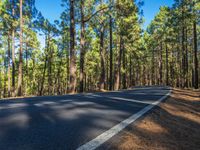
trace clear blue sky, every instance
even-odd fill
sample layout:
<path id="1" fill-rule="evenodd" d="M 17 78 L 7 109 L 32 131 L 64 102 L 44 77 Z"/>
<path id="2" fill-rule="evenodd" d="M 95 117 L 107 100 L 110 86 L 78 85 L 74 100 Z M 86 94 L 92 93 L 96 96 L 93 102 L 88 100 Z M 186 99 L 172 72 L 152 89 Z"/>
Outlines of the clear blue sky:
<path id="1" fill-rule="evenodd" d="M 61 0 L 36 0 L 36 5 L 37 9 L 41 11 L 44 16 L 45 17 L 47 18 L 53 23 L 54 20 L 59 19 L 61 12 L 65 9 L 61 7 Z M 171 6 L 172 6 L 173 2 L 173 0 L 144 0 L 144 4 L 145 3 L 143 7 L 145 22 L 143 28 L 145 29 L 147 26 L 151 21 L 159 10 L 159 7 L 164 5 Z"/>
<path id="2" fill-rule="evenodd" d="M 143 7 L 145 21 L 143 29 L 144 28 L 145 30 L 148 25 L 149 23 L 150 25 L 151 20 L 153 20 L 155 15 L 158 13 L 160 7 L 166 5 L 164 6 L 169 6 L 171 7 L 174 2 L 174 0 L 144 0 L 144 4 L 145 3 Z"/>

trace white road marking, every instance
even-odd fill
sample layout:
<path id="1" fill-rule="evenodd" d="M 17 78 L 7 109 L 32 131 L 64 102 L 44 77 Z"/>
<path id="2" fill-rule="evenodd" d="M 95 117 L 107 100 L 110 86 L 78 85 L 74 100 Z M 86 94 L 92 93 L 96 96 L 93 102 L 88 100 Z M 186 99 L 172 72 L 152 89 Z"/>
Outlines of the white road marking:
<path id="1" fill-rule="evenodd" d="M 152 102 L 147 101 L 143 101 L 132 99 L 123 98 L 119 97 L 105 97 L 107 98 L 111 98 L 111 99 L 124 101 L 133 102 L 147 104 L 152 104 Z"/>
<path id="2" fill-rule="evenodd" d="M 130 124 L 132 123 L 142 116 L 147 112 L 157 105 L 171 94 L 171 88 L 168 93 L 164 96 L 162 97 L 158 100 L 145 107 L 145 108 L 141 110 L 135 114 L 134 114 L 128 118 L 116 125 L 110 129 L 106 131 L 92 140 L 83 145 L 76 149 L 79 150 L 93 150 L 100 146 L 101 145 L 105 142 L 107 141 L 112 137 L 117 134 Z"/>
<path id="3" fill-rule="evenodd" d="M 118 97 L 108 96 L 104 95 L 106 96 L 103 96 L 95 94 L 90 93 L 86 95 L 85 96 L 85 97 L 90 98 L 100 97 L 109 98 L 111 99 L 124 101 L 133 102 L 147 104 L 152 104 L 152 102 L 147 101 L 143 101 L 132 99 Z"/>

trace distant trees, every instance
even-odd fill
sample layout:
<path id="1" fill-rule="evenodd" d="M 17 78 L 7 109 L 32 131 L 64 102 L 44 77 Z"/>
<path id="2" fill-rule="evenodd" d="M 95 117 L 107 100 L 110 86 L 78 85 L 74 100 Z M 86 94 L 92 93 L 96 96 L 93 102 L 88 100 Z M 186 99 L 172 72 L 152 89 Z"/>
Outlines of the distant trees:
<path id="1" fill-rule="evenodd" d="M 162 81 L 164 76 L 166 83 L 166 85 L 182 87 L 191 87 L 198 88 L 199 83 L 198 78 L 198 74 L 199 70 L 198 65 L 198 55 L 196 43 L 197 42 L 196 33 L 197 33 L 196 28 L 196 21 L 198 21 L 199 16 L 196 9 L 200 6 L 198 1 L 180 0 L 182 1 L 175 1 L 173 8 L 164 7 L 160 7 L 160 11 L 150 25 L 148 29 L 149 39 L 152 41 L 147 43 L 150 50 L 153 54 L 153 58 L 154 64 L 152 64 L 153 72 L 152 77 L 152 82 L 157 81 Z M 155 61 L 159 63 L 159 68 L 153 67 L 155 65 Z M 163 61 L 166 64 L 163 67 Z"/>
<path id="2" fill-rule="evenodd" d="M 35 95 L 58 95 L 62 94 L 80 92 L 100 90 L 115 90 L 124 89 L 138 85 L 167 85 L 177 87 L 190 87 L 199 88 L 199 49 L 198 45 L 199 37 L 199 2 L 196 0 L 175 0 L 173 7 L 171 8 L 163 6 L 148 27 L 146 31 L 142 30 L 143 19 L 141 15 L 141 7 L 142 1 L 122 0 L 103 0 L 99 1 L 91 0 L 62 0 L 61 4 L 65 9 L 61 14 L 59 19 L 53 23 L 46 19 L 35 7 L 34 1 L 28 0 L 8 0 L 4 1 L 0 1 L 0 89 L 0 97 Z M 44 37 L 44 44 L 39 42 L 40 37 Z"/>

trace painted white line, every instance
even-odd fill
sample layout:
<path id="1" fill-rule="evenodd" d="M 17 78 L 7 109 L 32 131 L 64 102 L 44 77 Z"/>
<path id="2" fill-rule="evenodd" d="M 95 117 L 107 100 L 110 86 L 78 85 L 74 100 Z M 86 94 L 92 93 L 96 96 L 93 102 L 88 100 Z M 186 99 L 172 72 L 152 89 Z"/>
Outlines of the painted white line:
<path id="1" fill-rule="evenodd" d="M 105 97 L 108 98 L 116 100 L 125 101 L 139 103 L 148 104 L 152 104 L 152 102 L 144 101 L 137 100 L 133 99 L 130 99 L 118 97 L 111 97 L 107 96 L 109 97 Z"/>
<path id="2" fill-rule="evenodd" d="M 107 96 L 103 96 L 95 94 L 87 94 L 89 95 L 85 95 L 85 97 L 90 98 L 101 97 L 105 98 L 109 98 L 115 100 L 125 101 L 139 103 L 148 104 L 152 104 L 152 102 L 144 101 L 137 100 L 133 99 L 123 98 L 119 97 Z"/>
<path id="3" fill-rule="evenodd" d="M 125 120 L 116 125 L 110 129 L 106 131 L 100 135 L 98 136 L 94 139 L 83 145 L 76 149 L 79 150 L 93 150 L 100 146 L 101 145 L 112 137 L 117 134 L 130 124 L 137 120 L 139 118 L 147 112 L 157 105 L 171 94 L 171 88 L 168 93 L 164 96 L 159 99 L 159 100 L 154 102 L 147 106 L 146 107 L 135 114 L 134 114 Z"/>

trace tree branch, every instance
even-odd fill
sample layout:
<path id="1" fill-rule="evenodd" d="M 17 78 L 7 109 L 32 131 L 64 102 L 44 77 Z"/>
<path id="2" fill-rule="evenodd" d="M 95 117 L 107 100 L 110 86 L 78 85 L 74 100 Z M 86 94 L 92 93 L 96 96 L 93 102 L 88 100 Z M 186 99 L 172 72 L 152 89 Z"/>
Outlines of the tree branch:
<path id="1" fill-rule="evenodd" d="M 114 6 L 107 6 L 109 7 L 104 7 L 97 11 L 89 17 L 88 18 L 83 21 L 86 22 L 87 22 L 97 14 L 101 11 L 109 8 L 112 8 Z"/>

